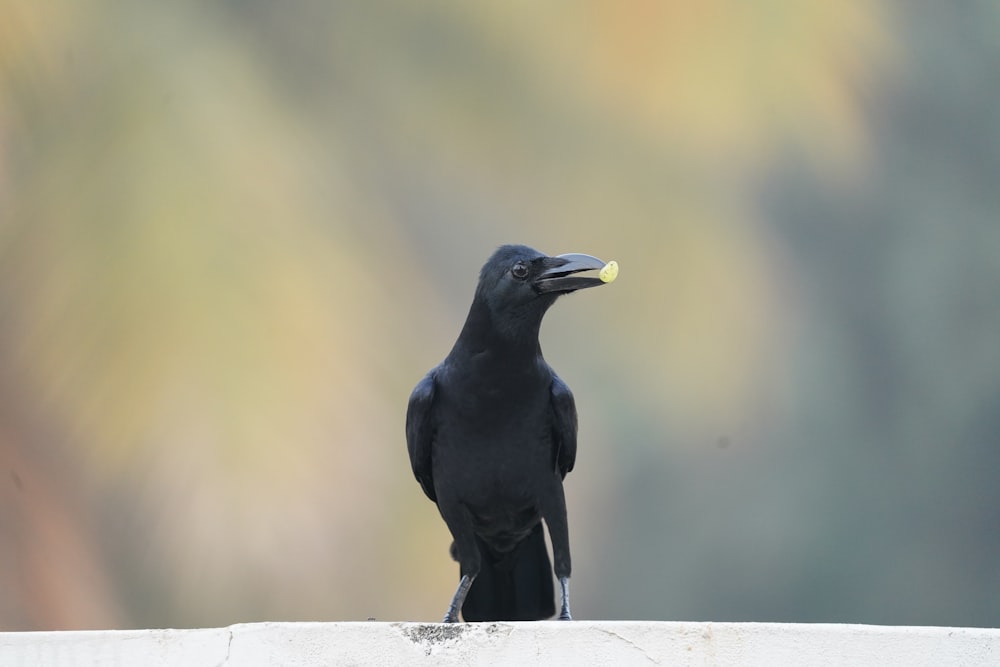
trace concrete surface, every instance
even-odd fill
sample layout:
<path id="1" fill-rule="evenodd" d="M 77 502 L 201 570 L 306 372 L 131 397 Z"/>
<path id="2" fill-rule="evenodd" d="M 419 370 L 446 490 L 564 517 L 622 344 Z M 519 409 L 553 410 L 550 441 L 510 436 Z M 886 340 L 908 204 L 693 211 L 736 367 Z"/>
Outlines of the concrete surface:
<path id="1" fill-rule="evenodd" d="M 1000 629 L 810 624 L 600 621 L 444 624 L 366 622 L 240 624 L 218 629 L 0 633 L 0 664 L 4 667 L 54 667 L 92 665 L 130 665 L 176 667 L 356 665 L 616 665 L 756 665 L 779 666 L 854 665 L 903 666 L 1000 666 Z"/>

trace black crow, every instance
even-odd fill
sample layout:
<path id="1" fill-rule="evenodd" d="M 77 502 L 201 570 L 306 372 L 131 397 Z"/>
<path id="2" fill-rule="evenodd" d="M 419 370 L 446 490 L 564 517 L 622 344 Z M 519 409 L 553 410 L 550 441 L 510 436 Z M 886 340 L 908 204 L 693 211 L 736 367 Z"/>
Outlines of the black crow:
<path id="1" fill-rule="evenodd" d="M 460 563 L 460 582 L 443 621 L 457 622 L 460 608 L 465 621 L 540 620 L 555 614 L 552 578 L 541 524 L 547 524 L 552 547 L 555 574 L 561 586 L 561 619 L 571 619 L 568 589 L 571 563 L 563 480 L 575 464 L 577 441 L 577 415 L 572 392 L 543 359 L 538 337 L 543 316 L 560 295 L 613 281 L 618 266 L 584 254 L 548 256 L 526 246 L 508 245 L 500 247 L 483 266 L 467 320 L 449 355 L 417 384 L 410 398 L 406 418 L 406 438 L 412 469 L 425 494 L 435 502 L 453 537 L 452 556 Z M 579 276 L 583 271 L 600 271 L 600 277 Z"/>

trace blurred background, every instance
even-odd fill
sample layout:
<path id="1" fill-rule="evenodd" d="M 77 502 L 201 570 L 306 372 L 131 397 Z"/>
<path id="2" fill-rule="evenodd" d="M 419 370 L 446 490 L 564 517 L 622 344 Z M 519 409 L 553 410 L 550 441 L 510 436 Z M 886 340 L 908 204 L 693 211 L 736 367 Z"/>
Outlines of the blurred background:
<path id="1" fill-rule="evenodd" d="M 0 0 L 0 630 L 212 626 L 252 620 L 439 620 L 458 580 L 446 528 L 410 474 L 403 433 L 406 400 L 417 379 L 446 355 L 465 318 L 480 265 L 501 242 L 527 243 L 549 253 L 584 252 L 621 262 L 615 285 L 560 300 L 543 325 L 542 349 L 575 392 L 582 423 L 577 467 L 567 481 L 574 564 L 574 613 L 581 619 L 804 621 L 1000 626 L 1000 6 L 996 2 L 588 1 L 562 3 L 155 1 L 38 3 Z"/>

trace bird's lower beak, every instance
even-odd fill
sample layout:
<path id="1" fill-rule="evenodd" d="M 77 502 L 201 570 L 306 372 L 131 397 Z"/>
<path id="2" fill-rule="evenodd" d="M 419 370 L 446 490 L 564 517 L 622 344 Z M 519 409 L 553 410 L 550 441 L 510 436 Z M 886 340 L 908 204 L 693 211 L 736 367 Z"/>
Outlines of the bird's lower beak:
<path id="1" fill-rule="evenodd" d="M 535 290 L 540 294 L 549 293 L 566 293 L 586 288 L 599 286 L 611 281 L 600 277 L 578 276 L 574 274 L 586 271 L 600 271 L 607 266 L 603 261 L 590 255 L 575 253 L 571 253 L 543 259 L 544 271 L 537 276 L 533 282 Z"/>

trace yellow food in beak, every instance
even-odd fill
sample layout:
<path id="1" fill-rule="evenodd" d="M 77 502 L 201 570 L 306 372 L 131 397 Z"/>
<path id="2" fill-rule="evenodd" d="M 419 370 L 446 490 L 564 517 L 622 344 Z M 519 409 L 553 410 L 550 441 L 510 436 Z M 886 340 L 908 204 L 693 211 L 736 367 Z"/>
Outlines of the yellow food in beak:
<path id="1" fill-rule="evenodd" d="M 611 283 L 617 278 L 619 270 L 618 263 L 611 259 L 599 272 L 599 277 L 602 282 L 607 283 Z"/>

